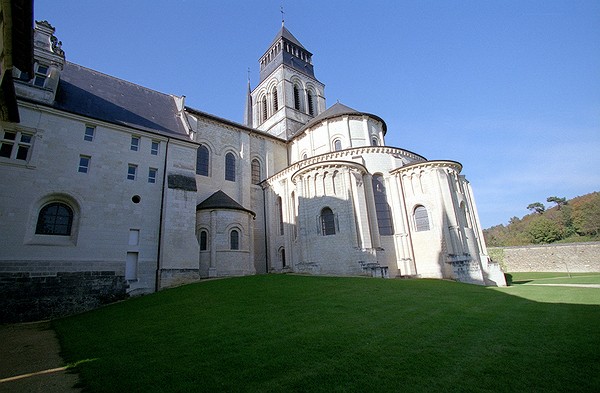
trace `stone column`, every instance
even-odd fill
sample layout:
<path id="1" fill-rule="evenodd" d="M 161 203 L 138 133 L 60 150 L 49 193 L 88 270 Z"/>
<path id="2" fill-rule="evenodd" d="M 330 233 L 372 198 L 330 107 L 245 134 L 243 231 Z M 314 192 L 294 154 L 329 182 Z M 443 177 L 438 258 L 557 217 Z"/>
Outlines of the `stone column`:
<path id="1" fill-rule="evenodd" d="M 249 274 L 255 274 L 256 270 L 254 264 L 254 254 L 255 256 L 254 249 L 254 218 L 251 213 L 247 213 L 248 223 L 249 251 L 248 265 L 247 269 Z"/>
<path id="2" fill-rule="evenodd" d="M 381 248 L 380 237 L 376 213 L 376 208 L 374 198 L 374 194 L 372 184 L 372 175 L 368 173 L 362 178 L 364 179 L 363 184 L 364 182 L 365 195 L 367 210 L 369 220 L 371 236 L 372 247 L 377 248 Z"/>
<path id="3" fill-rule="evenodd" d="M 401 274 L 410 275 L 416 275 L 417 271 L 415 261 L 411 235 L 411 224 L 412 214 L 409 214 L 407 209 L 404 188 L 404 177 L 401 173 L 396 173 L 394 182 L 391 183 L 395 185 L 395 195 L 398 200 L 398 213 L 401 218 L 402 224 L 395 224 L 395 226 L 400 232 L 400 247 L 402 250 L 402 258 L 403 270 L 401 267 Z"/>
<path id="4" fill-rule="evenodd" d="M 209 277 L 217 277 L 216 258 L 217 260 L 217 218 L 218 212 L 213 209 L 210 213 L 210 252 L 209 271 L 208 273 Z"/>

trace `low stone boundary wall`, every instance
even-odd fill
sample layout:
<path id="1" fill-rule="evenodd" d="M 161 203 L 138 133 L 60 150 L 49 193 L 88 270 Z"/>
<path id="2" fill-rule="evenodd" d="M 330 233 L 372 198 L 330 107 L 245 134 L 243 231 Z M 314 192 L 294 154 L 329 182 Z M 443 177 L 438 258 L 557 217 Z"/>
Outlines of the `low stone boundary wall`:
<path id="1" fill-rule="evenodd" d="M 498 262 L 501 266 L 504 272 L 600 272 L 600 242 L 589 242 L 587 243 L 572 243 L 541 245 L 533 245 L 513 247 L 489 248 L 489 254 L 493 261 Z"/>

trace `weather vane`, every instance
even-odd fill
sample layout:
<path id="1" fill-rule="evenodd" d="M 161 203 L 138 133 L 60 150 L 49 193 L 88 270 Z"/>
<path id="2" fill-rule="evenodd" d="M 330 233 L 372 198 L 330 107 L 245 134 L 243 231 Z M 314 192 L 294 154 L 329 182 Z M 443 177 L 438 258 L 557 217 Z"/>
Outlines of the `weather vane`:
<path id="1" fill-rule="evenodd" d="M 280 7 L 280 11 L 282 16 L 281 19 L 282 17 L 282 26 L 284 26 L 284 10 L 283 3 Z"/>

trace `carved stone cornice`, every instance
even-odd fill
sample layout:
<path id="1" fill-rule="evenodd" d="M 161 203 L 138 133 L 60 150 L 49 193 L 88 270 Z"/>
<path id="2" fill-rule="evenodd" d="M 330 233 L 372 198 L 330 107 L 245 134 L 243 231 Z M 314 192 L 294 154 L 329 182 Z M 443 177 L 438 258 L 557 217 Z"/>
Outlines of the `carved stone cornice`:
<path id="1" fill-rule="evenodd" d="M 291 175 L 291 181 L 295 184 L 298 179 L 309 173 L 325 169 L 344 169 L 353 170 L 360 173 L 362 176 L 368 172 L 365 166 L 359 163 L 348 161 L 333 161 L 327 161 L 319 162 L 301 168 L 297 171 Z"/>
<path id="2" fill-rule="evenodd" d="M 318 163 L 332 161 L 342 161 L 362 165 L 354 161 L 347 161 L 344 159 L 351 159 L 364 154 L 389 154 L 400 159 L 404 158 L 408 161 L 427 162 L 425 158 L 421 156 L 406 150 L 394 147 L 384 146 L 362 146 L 360 147 L 352 148 L 323 154 L 311 157 L 295 163 L 275 174 L 265 181 L 265 183 L 293 174 L 300 169 Z"/>
<path id="3" fill-rule="evenodd" d="M 390 171 L 390 175 L 403 174 L 408 173 L 413 171 L 427 169 L 450 169 L 460 173 L 462 169 L 462 166 L 459 162 L 447 160 L 435 160 L 433 161 L 417 162 L 409 164 L 405 166 Z"/>

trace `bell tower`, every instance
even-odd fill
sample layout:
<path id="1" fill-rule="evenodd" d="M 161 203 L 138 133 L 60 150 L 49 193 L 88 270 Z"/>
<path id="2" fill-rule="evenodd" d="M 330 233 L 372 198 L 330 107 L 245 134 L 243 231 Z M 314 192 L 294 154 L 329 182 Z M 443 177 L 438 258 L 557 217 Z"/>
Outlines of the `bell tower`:
<path id="1" fill-rule="evenodd" d="M 325 110 L 324 85 L 315 78 L 312 60 L 312 55 L 291 33 L 284 25 L 282 20 L 282 26 L 269 47 L 259 60 L 260 70 L 260 81 L 258 85 L 251 93 L 252 119 L 250 126 L 287 140 L 299 129 L 314 117 Z"/>

